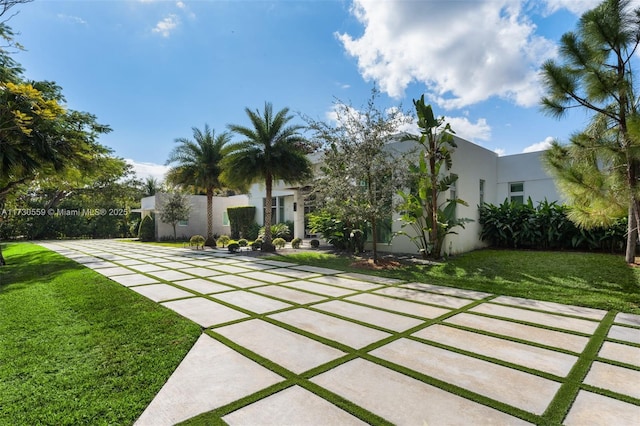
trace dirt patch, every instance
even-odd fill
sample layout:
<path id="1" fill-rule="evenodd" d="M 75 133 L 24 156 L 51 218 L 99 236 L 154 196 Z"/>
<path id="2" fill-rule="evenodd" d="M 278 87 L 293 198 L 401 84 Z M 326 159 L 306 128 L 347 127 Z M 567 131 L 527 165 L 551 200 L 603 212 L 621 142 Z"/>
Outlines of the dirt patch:
<path id="1" fill-rule="evenodd" d="M 372 270 L 393 270 L 401 267 L 402 266 L 400 262 L 396 260 L 388 259 L 379 259 L 378 264 L 374 263 L 373 259 L 361 259 L 350 264 L 351 267 L 359 268 L 363 269 Z"/>

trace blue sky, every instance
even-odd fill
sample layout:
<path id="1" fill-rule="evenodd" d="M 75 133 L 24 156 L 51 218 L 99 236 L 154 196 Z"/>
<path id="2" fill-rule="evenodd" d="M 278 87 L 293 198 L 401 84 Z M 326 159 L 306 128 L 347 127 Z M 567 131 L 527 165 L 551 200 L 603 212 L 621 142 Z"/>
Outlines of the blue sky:
<path id="1" fill-rule="evenodd" d="M 115 130 L 100 139 L 118 155 L 134 162 L 140 175 L 160 174 L 177 137 L 190 137 L 192 126 L 202 128 L 206 122 L 219 133 L 229 124 L 248 124 L 244 108 L 261 108 L 267 100 L 277 109 L 284 107 L 324 120 L 336 98 L 359 106 L 365 104 L 374 83 L 383 91 L 380 107 L 400 105 L 409 111 L 413 100 L 424 93 L 439 115 L 448 116 L 454 130 L 461 136 L 505 155 L 543 147 L 552 137 L 563 141 L 586 124 L 589 116 L 577 111 L 561 121 L 545 116 L 538 107 L 541 92 L 538 75 L 541 62 L 556 55 L 556 45 L 563 32 L 574 30 L 579 14 L 598 4 L 597 0 L 452 0 L 392 1 L 388 0 L 178 1 L 143 0 L 97 1 L 38 0 L 19 7 L 20 13 L 9 21 L 26 50 L 14 56 L 25 67 L 27 79 L 55 81 L 62 86 L 69 108 L 91 112 Z"/>

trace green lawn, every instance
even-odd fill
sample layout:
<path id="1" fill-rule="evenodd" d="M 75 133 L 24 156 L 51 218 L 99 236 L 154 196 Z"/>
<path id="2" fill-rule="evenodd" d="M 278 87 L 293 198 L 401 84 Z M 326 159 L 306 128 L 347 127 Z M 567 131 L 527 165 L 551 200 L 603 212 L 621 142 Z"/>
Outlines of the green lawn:
<path id="1" fill-rule="evenodd" d="M 36 245 L 22 243 L 9 245 L 3 252 L 9 264 L 0 269 L 0 424 L 132 424 L 156 394 L 189 350 L 201 332 L 200 327 L 175 313 L 72 261 Z"/>
<path id="2" fill-rule="evenodd" d="M 582 306 L 640 314 L 640 268 L 629 267 L 624 261 L 624 256 L 593 253 L 524 251 L 487 249 L 472 252 L 452 258 L 445 262 L 433 266 L 423 265 L 404 266 L 397 270 L 373 272 L 350 267 L 355 258 L 316 252 L 302 252 L 298 254 L 273 256 L 275 259 L 363 273 L 372 273 L 405 280 L 489 292 L 494 294 L 515 296 Z"/>

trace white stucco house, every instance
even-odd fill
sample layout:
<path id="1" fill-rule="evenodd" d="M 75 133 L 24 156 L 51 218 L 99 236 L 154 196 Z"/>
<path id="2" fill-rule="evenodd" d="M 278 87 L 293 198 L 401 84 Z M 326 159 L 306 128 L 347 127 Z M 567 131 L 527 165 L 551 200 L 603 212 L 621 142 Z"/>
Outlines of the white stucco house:
<path id="1" fill-rule="evenodd" d="M 207 207 L 206 196 L 202 195 L 192 195 L 188 197 L 191 208 L 188 220 L 177 223 L 176 231 L 177 237 L 181 239 L 188 239 L 194 235 L 201 235 L 206 237 L 207 231 Z M 245 194 L 226 197 L 213 197 L 213 233 L 220 235 L 230 235 L 230 225 L 227 213 L 227 208 L 232 207 L 246 206 L 249 205 L 249 199 Z M 142 198 L 140 211 L 143 218 L 151 213 L 155 213 L 156 240 L 173 238 L 173 228 L 171 224 L 164 223 L 160 219 L 160 214 L 164 200 L 167 194 L 163 193 L 158 193 L 152 196 Z"/>
<path id="2" fill-rule="evenodd" d="M 468 206 L 458 205 L 457 216 L 473 219 L 464 229 L 457 229 L 458 235 L 448 235 L 443 248 L 449 255 L 473 250 L 486 246 L 479 238 L 480 230 L 478 206 L 483 203 L 499 204 L 508 199 L 524 202 L 530 197 L 535 204 L 540 201 L 562 201 L 557 192 L 553 179 L 545 172 L 541 160 L 542 152 L 500 156 L 494 152 L 454 135 L 457 146 L 452 156 L 453 166 L 446 172 L 458 175 L 458 180 L 454 189 L 456 196 L 467 202 Z M 272 223 L 290 221 L 294 223 L 293 237 L 306 238 L 311 236 L 305 226 L 305 215 L 314 207 L 305 203 L 305 194 L 309 189 L 296 185 L 290 185 L 274 181 L 272 205 Z M 219 235 L 231 233 L 226 212 L 227 207 L 256 206 L 256 223 L 264 225 L 265 188 L 263 182 L 251 185 L 247 194 L 230 197 L 214 197 L 214 233 Z M 206 235 L 206 196 L 191 196 L 192 203 L 191 216 L 187 222 L 180 225 L 178 236 L 188 237 L 195 234 Z M 378 250 L 397 253 L 416 253 L 416 246 L 405 236 L 390 237 L 402 228 L 397 214 L 392 218 L 391 225 L 382 241 L 378 241 Z M 144 214 L 155 210 L 160 204 L 158 196 L 143 198 L 141 210 Z M 389 142 L 388 149 L 400 152 L 406 152 L 415 147 L 414 142 Z M 157 237 L 174 235 L 171 226 L 156 220 Z M 316 153 L 309 157 L 317 173 L 322 160 L 322 154 Z M 442 194 L 444 200 L 452 194 Z"/>

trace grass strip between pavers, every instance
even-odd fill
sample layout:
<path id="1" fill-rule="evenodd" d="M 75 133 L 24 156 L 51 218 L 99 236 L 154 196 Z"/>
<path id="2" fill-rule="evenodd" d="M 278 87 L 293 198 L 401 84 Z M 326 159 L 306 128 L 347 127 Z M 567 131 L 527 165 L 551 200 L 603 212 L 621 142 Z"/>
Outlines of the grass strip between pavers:
<path id="1" fill-rule="evenodd" d="M 549 424 L 561 424 L 568 413 L 571 406 L 575 400 L 581 387 L 583 382 L 599 352 L 616 315 L 615 310 L 607 313 L 596 330 L 560 388 L 542 416 L 542 422 Z"/>

